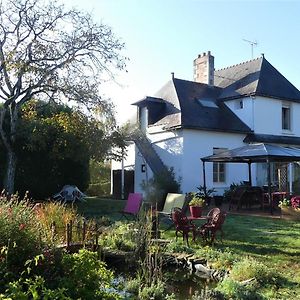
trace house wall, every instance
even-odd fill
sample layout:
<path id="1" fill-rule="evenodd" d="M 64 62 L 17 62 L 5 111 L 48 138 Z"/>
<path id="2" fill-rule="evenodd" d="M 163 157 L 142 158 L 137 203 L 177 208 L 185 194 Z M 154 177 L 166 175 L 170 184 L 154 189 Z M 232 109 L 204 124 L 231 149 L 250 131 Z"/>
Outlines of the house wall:
<path id="1" fill-rule="evenodd" d="M 257 134 L 284 135 L 289 135 L 296 136 L 300 137 L 300 122 L 298 117 L 300 113 L 300 103 L 292 102 L 290 101 L 288 102 L 291 108 L 291 131 L 282 130 L 282 106 L 285 101 L 279 99 L 275 99 L 263 97 L 257 96 L 259 97 L 247 97 L 240 99 L 236 99 L 225 102 L 228 107 L 245 123 Z M 240 101 L 243 101 L 243 107 L 242 109 L 238 106 Z"/>
<path id="2" fill-rule="evenodd" d="M 227 101 L 225 103 L 245 124 L 253 130 L 254 126 L 254 98 L 252 97 L 244 97 L 244 98 Z M 240 107 L 240 102 L 242 102 L 243 108 Z"/>
<path id="3" fill-rule="evenodd" d="M 242 146 L 245 135 L 240 134 L 224 133 L 210 131 L 188 130 L 184 130 L 183 134 L 184 142 L 184 154 L 182 168 L 182 183 L 181 187 L 183 192 L 197 191 L 197 187 L 204 184 L 203 179 L 203 165 L 201 159 L 203 157 L 208 156 L 213 154 L 213 148 L 225 148 L 230 149 Z M 213 187 L 217 190 L 217 194 L 223 194 L 224 190 L 229 187 L 231 183 L 238 183 L 243 180 L 248 180 L 248 168 L 247 164 L 228 163 L 225 165 L 226 171 L 226 182 L 222 183 L 213 183 L 213 163 L 208 162 L 205 163 L 206 173 L 206 184 L 209 189 Z"/>
<path id="4" fill-rule="evenodd" d="M 182 169 L 183 147 L 183 139 L 181 133 L 177 131 L 164 131 L 159 127 L 154 128 L 148 128 L 151 134 L 147 134 L 148 139 L 150 140 L 154 149 L 168 168 L 173 167 L 176 175 L 176 179 L 182 178 Z M 136 157 L 135 180 L 135 191 L 143 193 L 142 184 L 143 181 L 146 181 L 151 178 L 153 174 L 149 166 L 145 162 L 143 159 L 137 148 L 136 150 Z M 146 172 L 141 172 L 141 164 L 146 164 Z"/>

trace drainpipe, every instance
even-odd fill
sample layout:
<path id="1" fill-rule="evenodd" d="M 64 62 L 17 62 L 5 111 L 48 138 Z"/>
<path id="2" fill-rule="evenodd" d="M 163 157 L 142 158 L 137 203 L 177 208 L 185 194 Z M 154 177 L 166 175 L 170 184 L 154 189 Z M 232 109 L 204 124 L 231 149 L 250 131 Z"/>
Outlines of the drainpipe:
<path id="1" fill-rule="evenodd" d="M 122 148 L 122 154 L 121 169 L 121 199 L 123 200 L 125 198 L 124 195 L 124 181 L 125 183 L 124 176 L 124 151 Z"/>

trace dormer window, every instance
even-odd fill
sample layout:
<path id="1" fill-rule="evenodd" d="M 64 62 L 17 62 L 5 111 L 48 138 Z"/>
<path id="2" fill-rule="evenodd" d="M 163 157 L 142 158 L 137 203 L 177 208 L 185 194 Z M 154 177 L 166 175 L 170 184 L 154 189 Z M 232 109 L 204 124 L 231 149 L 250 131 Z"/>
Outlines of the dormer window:
<path id="1" fill-rule="evenodd" d="M 291 108 L 289 104 L 283 104 L 282 107 L 282 129 L 285 130 L 291 130 Z"/>

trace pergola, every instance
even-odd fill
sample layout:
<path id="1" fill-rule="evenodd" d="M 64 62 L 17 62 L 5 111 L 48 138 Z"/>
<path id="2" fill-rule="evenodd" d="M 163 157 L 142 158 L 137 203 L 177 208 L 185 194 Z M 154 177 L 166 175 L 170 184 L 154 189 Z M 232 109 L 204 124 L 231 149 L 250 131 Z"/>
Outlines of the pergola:
<path id="1" fill-rule="evenodd" d="M 255 144 L 251 144 L 241 147 L 230 150 L 227 150 L 217 154 L 201 158 L 203 164 L 203 168 L 204 188 L 206 192 L 206 178 L 205 163 L 208 162 L 240 163 L 247 163 L 248 165 L 249 182 L 252 186 L 251 171 L 251 163 L 267 163 L 267 169 L 268 191 L 270 202 L 271 200 L 271 173 L 270 162 L 293 162 L 300 161 L 300 149 L 295 147 L 285 147 L 281 146 L 262 143 L 257 143 Z M 273 213 L 273 208 L 270 204 L 271 209 L 271 213 Z"/>

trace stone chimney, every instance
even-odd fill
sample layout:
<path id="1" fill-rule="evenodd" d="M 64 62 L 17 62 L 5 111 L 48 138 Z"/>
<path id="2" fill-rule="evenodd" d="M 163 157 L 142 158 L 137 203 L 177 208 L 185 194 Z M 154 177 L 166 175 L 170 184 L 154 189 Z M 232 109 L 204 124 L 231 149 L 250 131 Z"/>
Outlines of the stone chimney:
<path id="1" fill-rule="evenodd" d="M 194 60 L 194 80 L 195 82 L 204 83 L 213 86 L 214 84 L 214 56 L 211 55 L 210 51 L 208 51 L 206 55 L 205 51 L 203 54 L 199 54 L 197 59 Z"/>

